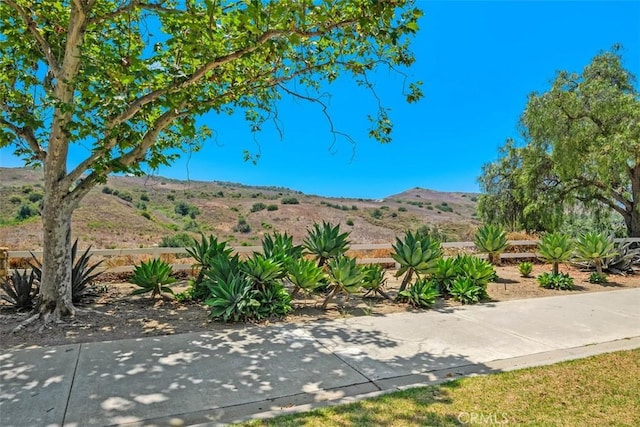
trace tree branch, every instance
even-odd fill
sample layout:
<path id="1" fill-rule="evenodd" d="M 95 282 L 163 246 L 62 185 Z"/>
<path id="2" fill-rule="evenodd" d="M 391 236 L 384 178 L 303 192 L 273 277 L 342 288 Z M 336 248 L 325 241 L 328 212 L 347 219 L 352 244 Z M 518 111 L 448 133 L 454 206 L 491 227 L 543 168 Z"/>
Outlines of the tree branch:
<path id="1" fill-rule="evenodd" d="M 196 83 L 200 80 L 209 72 L 216 68 L 231 62 L 257 50 L 269 41 L 281 37 L 296 34 L 302 37 L 312 37 L 322 35 L 334 29 L 354 24 L 356 20 L 345 20 L 328 26 L 326 31 L 304 31 L 296 29 L 280 30 L 270 30 L 263 33 L 253 44 L 218 58 L 206 64 L 196 71 L 184 81 L 176 83 L 164 88 L 153 91 L 133 101 L 129 108 L 108 122 L 107 128 L 110 129 L 124 122 L 134 116 L 141 108 L 165 95 L 177 92 L 190 86 Z"/>
<path id="2" fill-rule="evenodd" d="M 45 159 L 46 153 L 41 148 L 34 134 L 32 129 L 27 127 L 20 127 L 4 119 L 0 118 L 0 124 L 2 124 L 8 128 L 17 136 L 25 140 L 31 149 L 34 153 L 36 158 L 41 161 Z"/>
<path id="3" fill-rule="evenodd" d="M 156 141 L 161 132 L 165 130 L 176 118 L 183 116 L 188 113 L 180 108 L 176 108 L 166 112 L 159 117 L 147 131 L 140 142 L 132 149 L 128 152 L 110 161 L 113 164 L 120 164 L 125 166 L 129 166 L 144 160 L 147 151 Z M 93 187 L 95 183 L 100 177 L 94 170 L 76 186 L 68 195 L 72 204 L 78 203 Z M 107 175 L 113 171 L 113 167 L 107 167 L 103 173 Z M 68 174 L 64 179 L 68 181 L 71 178 L 72 174 Z M 73 173 L 80 169 L 76 168 Z"/>
<path id="4" fill-rule="evenodd" d="M 2 0 L 18 13 L 23 21 L 26 25 L 28 30 L 32 34 L 46 58 L 48 64 L 55 77 L 59 78 L 60 69 L 59 65 L 53 53 L 51 46 L 42 34 L 36 23 L 28 12 L 13 0 Z"/>

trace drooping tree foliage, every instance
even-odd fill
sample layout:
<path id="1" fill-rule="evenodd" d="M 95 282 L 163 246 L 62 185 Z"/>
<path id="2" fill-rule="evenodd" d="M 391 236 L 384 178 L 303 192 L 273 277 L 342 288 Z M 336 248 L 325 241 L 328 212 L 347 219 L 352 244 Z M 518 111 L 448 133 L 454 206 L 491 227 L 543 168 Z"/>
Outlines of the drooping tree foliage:
<path id="1" fill-rule="evenodd" d="M 624 221 L 629 236 L 640 237 L 640 99 L 634 76 L 624 68 L 618 48 L 597 55 L 581 74 L 560 71 L 548 92 L 531 94 L 521 120 L 523 137 L 526 144 L 518 146 L 512 141 L 508 141 L 496 162 L 485 165 L 479 181 L 485 193 L 480 203 L 480 212 L 485 221 L 501 223 L 511 228 L 525 228 L 531 230 L 554 230 L 561 224 L 568 208 L 577 206 L 577 212 L 597 212 L 605 209 L 618 213 Z"/>
<path id="2" fill-rule="evenodd" d="M 197 117 L 205 113 L 244 114 L 252 130 L 258 131 L 262 123 L 277 114 L 277 102 L 285 95 L 324 105 L 320 96 L 326 85 L 343 75 L 370 89 L 368 73 L 380 66 L 396 69 L 411 65 L 414 59 L 407 40 L 417 31 L 420 12 L 410 1 L 352 0 L 298 1 L 162 0 L 1 0 L 0 13 L 0 147 L 14 146 L 27 163 L 44 166 L 44 197 L 42 207 L 44 257 L 39 312 L 46 321 L 75 313 L 71 300 L 70 215 L 93 186 L 104 182 L 111 172 L 142 173 L 143 169 L 169 164 L 180 149 L 195 149 L 212 131 L 196 124 Z M 371 137 L 388 143 L 392 127 L 386 108 L 373 102 Z M 69 168 L 69 151 L 75 144 L 90 148 L 83 160 Z M 421 97 L 418 83 L 408 83 L 404 89 L 409 103 Z"/>

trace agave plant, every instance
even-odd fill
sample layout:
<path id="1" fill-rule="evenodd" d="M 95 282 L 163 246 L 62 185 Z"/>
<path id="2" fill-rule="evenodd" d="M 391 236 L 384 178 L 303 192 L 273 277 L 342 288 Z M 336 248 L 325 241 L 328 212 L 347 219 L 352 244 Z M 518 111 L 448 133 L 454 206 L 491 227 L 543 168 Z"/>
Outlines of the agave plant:
<path id="1" fill-rule="evenodd" d="M 552 269 L 552 275 L 559 275 L 559 264 L 567 261 L 573 256 L 574 244 L 568 235 L 559 233 L 550 233 L 545 235 L 544 235 L 538 245 L 538 252 L 540 257 L 547 262 L 551 262 L 553 266 Z"/>
<path id="2" fill-rule="evenodd" d="M 640 247 L 633 247 L 638 244 L 630 240 L 623 240 L 617 245 L 616 254 L 603 260 L 603 269 L 614 274 L 625 274 L 633 271 L 633 265 L 640 265 Z"/>
<path id="3" fill-rule="evenodd" d="M 486 298 L 486 293 L 482 286 L 469 277 L 459 277 L 452 283 L 450 292 L 453 298 L 463 304 L 474 304 L 478 302 L 482 299 Z"/>
<path id="4" fill-rule="evenodd" d="M 276 317 L 283 317 L 292 311 L 291 296 L 281 283 L 274 283 L 273 285 L 263 290 L 253 290 L 253 299 L 258 302 L 258 305 L 250 307 L 253 309 L 248 310 L 252 318 L 259 320 Z"/>
<path id="5" fill-rule="evenodd" d="M 527 261 L 519 262 L 518 269 L 522 277 L 528 278 L 531 274 L 533 269 L 533 263 Z"/>
<path id="6" fill-rule="evenodd" d="M 439 289 L 439 284 L 432 280 L 427 280 L 425 277 L 418 280 L 407 289 L 403 291 L 399 292 L 399 300 L 404 302 L 405 301 L 416 307 L 425 308 L 431 307 L 435 303 L 436 299 L 440 294 Z"/>
<path id="7" fill-rule="evenodd" d="M 303 248 L 302 246 L 293 244 L 293 237 L 288 235 L 287 233 L 281 234 L 275 231 L 273 235 L 269 234 L 265 234 L 262 240 L 263 253 L 265 257 L 275 259 L 285 264 L 292 259 L 297 259 L 302 256 Z"/>
<path id="8" fill-rule="evenodd" d="M 4 300 L 19 309 L 29 309 L 33 307 L 33 303 L 38 291 L 38 287 L 35 282 L 36 276 L 32 269 L 28 274 L 26 269 L 21 273 L 17 269 L 12 272 L 11 278 L 8 281 L 5 277 L 0 284 L 0 289 L 6 294 L 0 295 L 0 299 Z"/>
<path id="9" fill-rule="evenodd" d="M 440 242 L 427 235 L 414 234 L 410 231 L 405 234 L 403 241 L 397 237 L 396 242 L 393 246 L 394 251 L 391 255 L 395 261 L 400 264 L 400 268 L 396 274 L 396 278 L 404 275 L 399 291 L 404 291 L 412 278 L 413 274 L 422 275 L 433 273 L 436 269 L 437 264 L 442 255 L 441 246 Z"/>
<path id="10" fill-rule="evenodd" d="M 431 275 L 432 278 L 438 286 L 441 294 L 445 295 L 449 293 L 449 290 L 452 283 L 458 275 L 456 264 L 456 258 L 449 257 L 451 258 L 443 258 L 439 259 L 434 270 Z"/>
<path id="11" fill-rule="evenodd" d="M 312 291 L 314 290 L 323 284 L 322 280 L 326 277 L 322 268 L 317 266 L 313 261 L 302 258 L 299 258 L 292 261 L 287 264 L 287 278 L 294 286 L 292 293 L 292 297 L 296 295 L 301 289 L 307 291 Z"/>
<path id="12" fill-rule="evenodd" d="M 151 260 L 143 262 L 139 265 L 135 267 L 134 272 L 130 280 L 131 283 L 141 287 L 132 292 L 132 295 L 136 295 L 151 292 L 153 298 L 157 295 L 162 295 L 163 292 L 173 294 L 173 290 L 169 286 L 177 281 L 172 275 L 172 266 L 161 260 L 156 258 Z"/>
<path id="13" fill-rule="evenodd" d="M 385 271 L 383 267 L 377 264 L 371 264 L 360 267 L 364 275 L 362 286 L 365 290 L 365 297 L 372 295 L 379 295 L 386 299 L 391 299 L 387 293 L 383 289 L 386 283 L 386 279 L 384 276 Z"/>
<path id="14" fill-rule="evenodd" d="M 261 303 L 254 298 L 255 294 L 252 282 L 247 276 L 232 274 L 229 277 L 215 281 L 210 285 L 211 293 L 211 297 L 205 300 L 205 304 L 211 307 L 210 317 L 226 322 L 230 320 L 236 321 L 247 319 L 253 317 L 253 312 Z"/>
<path id="15" fill-rule="evenodd" d="M 342 256 L 348 249 L 348 232 L 344 233 L 340 233 L 339 224 L 334 226 L 331 224 L 323 221 L 322 226 L 316 223 L 313 224 L 313 230 L 308 230 L 308 234 L 303 243 L 304 248 L 311 254 L 315 256 L 318 262 L 317 265 L 322 268 L 329 259 L 336 259 Z"/>
<path id="16" fill-rule="evenodd" d="M 202 283 L 209 288 L 218 281 L 230 282 L 232 276 L 237 276 L 241 275 L 241 262 L 237 253 L 232 258 L 225 254 L 219 254 L 209 260 L 209 268 L 205 271 L 204 276 L 205 276 Z"/>
<path id="17" fill-rule="evenodd" d="M 204 272 L 209 268 L 210 260 L 220 254 L 229 257 L 233 250 L 227 246 L 227 242 L 225 241 L 218 242 L 217 238 L 211 235 L 207 238 L 202 233 L 200 242 L 194 240 L 193 246 L 185 248 L 187 253 L 196 260 L 196 264 L 193 266 L 201 268 L 195 281 L 195 286 L 199 285 L 202 281 L 204 276 Z"/>
<path id="18" fill-rule="evenodd" d="M 584 261 L 588 261 L 594 265 L 598 275 L 603 275 L 602 265 L 604 260 L 618 254 L 616 253 L 614 241 L 603 233 L 593 232 L 588 232 L 579 236 L 576 243 L 577 258 Z"/>
<path id="19" fill-rule="evenodd" d="M 285 273 L 282 263 L 274 259 L 266 258 L 260 254 L 253 254 L 253 256 L 240 264 L 240 270 L 254 282 L 254 288 L 263 290 L 278 280 L 284 277 Z"/>
<path id="20" fill-rule="evenodd" d="M 459 255 L 455 260 L 457 277 L 468 278 L 472 280 L 476 284 L 484 289 L 486 289 L 487 284 L 496 278 L 495 267 L 485 260 L 475 256 L 465 255 Z M 483 295 L 484 298 L 487 295 Z"/>
<path id="21" fill-rule="evenodd" d="M 328 302 L 339 292 L 349 293 L 354 293 L 359 289 L 363 282 L 365 275 L 356 263 L 355 258 L 345 257 L 344 256 L 337 259 L 331 259 L 328 264 L 328 271 L 330 282 L 328 286 L 329 292 L 321 307 L 322 309 L 326 309 Z"/>
<path id="22" fill-rule="evenodd" d="M 78 303 L 88 292 L 88 287 L 101 272 L 97 273 L 92 272 L 105 260 L 101 260 L 89 267 L 89 263 L 91 256 L 89 253 L 91 246 L 85 250 L 85 252 L 77 259 L 77 249 L 78 241 L 77 238 L 72 246 L 71 254 L 72 270 L 72 303 Z M 38 282 L 42 281 L 42 264 L 38 258 L 32 253 L 32 260 L 30 264 Z"/>
<path id="23" fill-rule="evenodd" d="M 488 254 L 489 263 L 496 265 L 500 265 L 500 255 L 506 248 L 508 244 L 506 232 L 502 228 L 491 225 L 484 225 L 477 230 L 475 237 L 475 245 L 480 252 Z"/>

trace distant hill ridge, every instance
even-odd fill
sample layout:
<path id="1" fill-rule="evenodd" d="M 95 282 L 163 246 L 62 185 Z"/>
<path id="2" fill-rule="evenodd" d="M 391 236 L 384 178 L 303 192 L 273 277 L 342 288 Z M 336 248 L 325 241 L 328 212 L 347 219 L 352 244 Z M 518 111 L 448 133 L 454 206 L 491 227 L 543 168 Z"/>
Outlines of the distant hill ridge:
<path id="1" fill-rule="evenodd" d="M 355 198 L 334 198 L 311 195 L 281 187 L 271 186 L 255 186 L 226 182 L 185 181 L 157 176 L 110 176 L 106 185 L 96 187 L 85 198 L 73 216 L 73 234 L 85 244 L 99 248 L 152 246 L 185 234 L 196 237 L 201 233 L 215 235 L 236 245 L 257 245 L 264 234 L 275 230 L 288 233 L 301 242 L 308 228 L 315 222 L 327 221 L 341 224 L 341 229 L 350 232 L 350 240 L 355 243 L 391 243 L 406 230 L 426 226 L 437 229 L 448 236 L 450 240 L 469 239 L 478 223 L 475 216 L 478 193 L 442 192 L 419 188 L 415 188 L 378 200 Z M 0 168 L 0 246 L 9 246 L 12 250 L 41 248 L 42 234 L 37 210 L 42 191 L 42 171 L 28 168 Z M 33 215 L 18 219 L 19 212 L 33 211 Z"/>

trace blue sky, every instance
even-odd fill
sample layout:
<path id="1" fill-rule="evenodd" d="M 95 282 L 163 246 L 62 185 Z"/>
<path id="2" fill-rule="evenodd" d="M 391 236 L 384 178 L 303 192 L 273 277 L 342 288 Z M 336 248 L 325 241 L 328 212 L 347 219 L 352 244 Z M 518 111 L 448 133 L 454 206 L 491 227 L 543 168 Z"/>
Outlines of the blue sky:
<path id="1" fill-rule="evenodd" d="M 319 108 L 301 101 L 283 100 L 278 110 L 285 136 L 281 139 L 273 126 L 265 125 L 263 132 L 254 137 L 241 117 L 207 115 L 201 120 L 217 131 L 216 141 L 209 141 L 203 150 L 178 161 L 170 168 L 161 169 L 157 174 L 180 179 L 233 181 L 246 184 L 282 186 L 312 194 L 342 197 L 382 198 L 417 186 L 442 191 L 478 191 L 477 180 L 482 164 L 497 159 L 497 150 L 508 137 L 518 137 L 517 122 L 531 91 L 545 91 L 557 70 L 580 71 L 598 53 L 620 42 L 626 68 L 640 77 L 640 2 L 554 1 L 418 1 L 425 13 L 412 48 L 418 60 L 408 72 L 412 79 L 422 80 L 425 97 L 417 104 L 406 104 L 401 94 L 402 81 L 399 76 L 382 72 L 376 74 L 374 80 L 383 103 L 391 108 L 390 115 L 394 123 L 393 143 L 382 145 L 367 137 L 368 126 L 367 114 L 375 112 L 375 101 L 369 93 L 344 79 L 326 89 L 331 92 L 330 111 L 336 129 L 349 134 L 356 142 L 355 146 L 340 137 L 334 144 L 327 123 Z M 18 162 L 6 149 L 0 151 L 0 166 L 18 166 Z M 243 161 L 243 150 L 258 151 L 262 156 L 257 165 Z"/>

